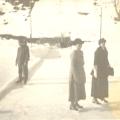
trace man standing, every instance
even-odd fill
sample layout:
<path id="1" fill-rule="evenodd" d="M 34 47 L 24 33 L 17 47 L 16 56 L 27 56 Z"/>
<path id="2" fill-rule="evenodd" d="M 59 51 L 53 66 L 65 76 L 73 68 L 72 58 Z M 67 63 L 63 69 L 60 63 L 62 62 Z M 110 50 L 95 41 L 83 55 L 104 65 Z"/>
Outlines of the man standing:
<path id="1" fill-rule="evenodd" d="M 28 78 L 28 63 L 30 56 L 29 51 L 29 47 L 27 46 L 27 42 L 24 38 L 20 40 L 19 41 L 19 45 L 17 53 L 16 61 L 16 65 L 18 65 L 18 70 L 19 78 L 17 82 L 22 82 L 22 79 L 26 85 Z"/>

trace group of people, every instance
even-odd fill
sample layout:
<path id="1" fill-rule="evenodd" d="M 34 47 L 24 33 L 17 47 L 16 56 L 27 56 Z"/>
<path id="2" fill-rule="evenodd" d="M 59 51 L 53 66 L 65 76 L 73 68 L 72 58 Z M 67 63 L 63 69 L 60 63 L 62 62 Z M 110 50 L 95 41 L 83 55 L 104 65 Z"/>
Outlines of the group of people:
<path id="1" fill-rule="evenodd" d="M 86 99 L 86 93 L 85 89 L 86 77 L 84 67 L 84 57 L 82 49 L 81 51 L 82 46 L 84 43 L 85 42 L 80 39 L 75 39 L 75 41 L 73 41 L 73 45 L 75 46 L 75 50 L 72 52 L 71 57 L 71 66 L 70 71 L 69 88 L 69 101 L 71 102 L 70 107 L 71 110 L 78 110 L 84 107 L 77 102 L 81 101 L 79 100 Z M 109 74 L 108 72 L 108 68 L 110 68 L 110 66 L 108 58 L 108 52 L 105 45 L 106 41 L 104 38 L 101 38 L 98 43 L 99 45 L 99 46 L 96 50 L 94 56 L 94 66 L 91 73 L 92 77 L 92 84 L 91 91 L 91 95 L 93 98 L 93 103 L 100 104 L 101 104 L 100 100 L 106 103 L 109 102 L 105 99 L 108 97 L 108 78 Z"/>
<path id="2" fill-rule="evenodd" d="M 76 46 L 75 47 L 75 50 L 72 52 L 71 57 L 71 64 L 69 84 L 69 101 L 71 102 L 70 107 L 71 110 L 78 110 L 82 108 L 83 108 L 83 106 L 79 104 L 79 101 L 83 99 L 86 99 L 86 92 L 85 88 L 86 78 L 84 67 L 84 57 L 83 52 L 81 48 L 84 43 L 85 42 L 80 39 L 75 39 L 72 45 Z M 106 99 L 108 96 L 108 78 L 109 74 L 108 73 L 108 69 L 110 66 L 108 58 L 108 52 L 105 45 L 106 41 L 104 38 L 103 38 L 98 41 L 99 46 L 96 50 L 94 56 L 94 70 L 93 68 L 91 73 L 92 77 L 92 80 L 91 95 L 93 98 L 93 103 L 100 104 L 100 102 L 99 100 L 103 101 L 107 103 L 108 102 Z M 19 40 L 19 45 L 17 53 L 16 61 L 16 65 L 18 65 L 18 70 L 19 78 L 17 82 L 24 82 L 26 85 L 28 78 L 28 62 L 30 58 L 29 47 L 27 46 L 27 42 L 24 38 L 21 40 Z"/>

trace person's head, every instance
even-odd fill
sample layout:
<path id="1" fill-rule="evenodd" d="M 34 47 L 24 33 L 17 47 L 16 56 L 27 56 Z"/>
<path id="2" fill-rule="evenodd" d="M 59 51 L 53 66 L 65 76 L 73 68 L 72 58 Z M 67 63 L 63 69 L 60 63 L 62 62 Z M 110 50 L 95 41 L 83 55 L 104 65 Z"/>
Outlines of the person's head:
<path id="1" fill-rule="evenodd" d="M 103 38 L 101 38 L 98 43 L 100 45 L 98 46 L 105 47 L 106 40 Z"/>
<path id="2" fill-rule="evenodd" d="M 74 45 L 78 48 L 76 49 L 81 49 L 82 45 L 84 42 L 85 41 L 83 41 L 79 38 L 78 38 L 73 41 L 73 45 Z"/>
<path id="3" fill-rule="evenodd" d="M 26 39 L 24 38 L 26 37 L 20 37 L 19 41 L 19 45 L 22 46 L 26 45 L 27 43 Z"/>

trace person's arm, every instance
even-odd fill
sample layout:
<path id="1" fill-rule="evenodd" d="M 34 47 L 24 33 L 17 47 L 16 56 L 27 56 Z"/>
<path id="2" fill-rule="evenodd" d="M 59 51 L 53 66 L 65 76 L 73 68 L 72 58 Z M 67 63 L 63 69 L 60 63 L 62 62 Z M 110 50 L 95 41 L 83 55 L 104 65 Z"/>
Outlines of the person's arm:
<path id="1" fill-rule="evenodd" d="M 97 69 L 99 68 L 97 68 L 99 56 L 98 58 L 98 50 L 96 50 L 94 57 L 94 77 L 97 78 L 97 72 L 98 70 Z"/>
<path id="2" fill-rule="evenodd" d="M 108 67 L 111 67 L 109 62 L 108 53 L 107 48 L 106 51 L 107 56 L 105 57 L 107 57 L 107 61 Z"/>
<path id="3" fill-rule="evenodd" d="M 94 65 L 94 77 L 97 78 L 97 65 Z"/>
<path id="4" fill-rule="evenodd" d="M 19 53 L 19 49 L 18 47 L 16 58 L 15 65 L 19 64 L 18 63 Z"/>
<path id="5" fill-rule="evenodd" d="M 78 68 L 77 57 L 78 57 L 75 51 L 72 53 L 71 62 L 71 67 L 73 76 L 75 81 L 77 82 L 79 76 L 78 75 Z"/>
<path id="6" fill-rule="evenodd" d="M 29 47 L 27 45 L 28 53 L 28 58 L 27 58 L 29 62 L 30 58 L 30 54 Z"/>

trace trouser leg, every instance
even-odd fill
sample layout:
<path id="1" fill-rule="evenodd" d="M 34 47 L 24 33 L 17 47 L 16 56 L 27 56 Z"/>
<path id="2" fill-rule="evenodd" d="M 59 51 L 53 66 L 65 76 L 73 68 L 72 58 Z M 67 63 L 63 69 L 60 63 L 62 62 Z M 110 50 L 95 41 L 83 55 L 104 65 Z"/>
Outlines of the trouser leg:
<path id="1" fill-rule="evenodd" d="M 21 82 L 22 78 L 22 65 L 19 65 L 18 68 L 19 79 Z"/>
<path id="2" fill-rule="evenodd" d="M 24 65 L 24 79 L 26 83 L 28 79 L 28 63 L 27 63 L 25 64 Z"/>

